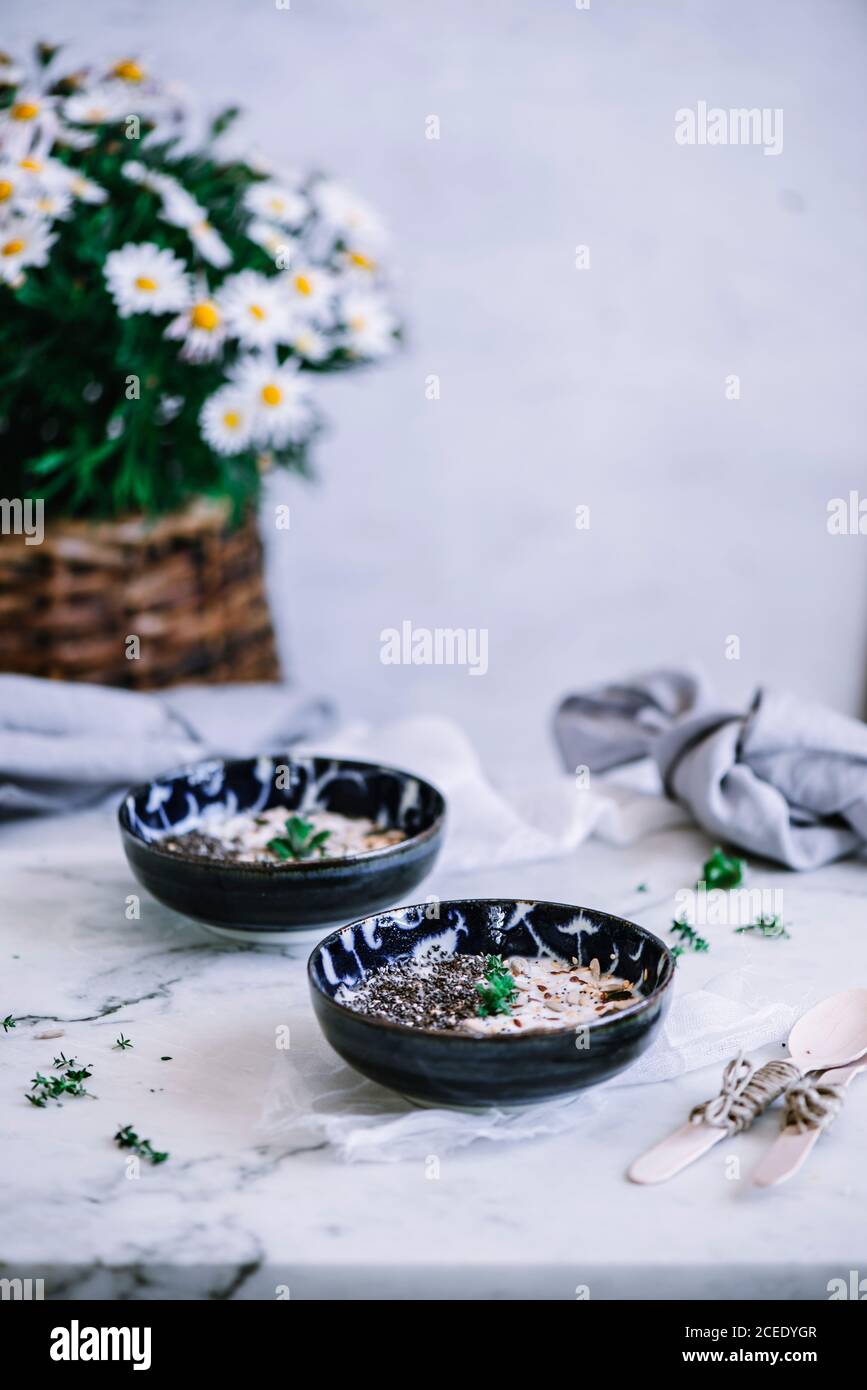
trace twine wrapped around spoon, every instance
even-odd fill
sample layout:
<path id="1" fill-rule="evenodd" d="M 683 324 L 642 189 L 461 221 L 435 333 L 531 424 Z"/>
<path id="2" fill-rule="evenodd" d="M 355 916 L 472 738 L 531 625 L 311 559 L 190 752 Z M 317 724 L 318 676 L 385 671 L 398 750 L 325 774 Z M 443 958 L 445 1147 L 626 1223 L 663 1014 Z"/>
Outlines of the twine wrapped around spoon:
<path id="1" fill-rule="evenodd" d="M 726 1130 L 730 1134 L 736 1134 L 747 1128 L 775 1100 L 785 1092 L 786 1102 L 783 1127 L 794 1127 L 799 1133 L 829 1127 L 844 1103 L 844 1087 L 838 1084 L 817 1082 L 802 1074 L 793 1062 L 785 1060 L 772 1060 L 757 1068 L 740 1052 L 724 1069 L 721 1089 L 718 1095 L 693 1108 L 689 1116 L 692 1124 L 705 1124 Z"/>
<path id="2" fill-rule="evenodd" d="M 789 1087 L 801 1080 L 801 1072 L 793 1062 L 785 1060 L 772 1060 L 757 1068 L 740 1053 L 725 1066 L 720 1094 L 693 1108 L 690 1114 L 690 1122 L 697 1125 L 702 1123 L 726 1130 L 730 1134 L 736 1134 L 749 1127 L 756 1118 L 761 1113 Z"/>
<path id="3" fill-rule="evenodd" d="M 786 1094 L 786 1105 L 783 1128 L 793 1127 L 800 1133 L 815 1129 L 827 1129 L 838 1114 L 844 1102 L 844 1087 L 838 1084 L 815 1082 L 806 1077 L 790 1087 Z"/>

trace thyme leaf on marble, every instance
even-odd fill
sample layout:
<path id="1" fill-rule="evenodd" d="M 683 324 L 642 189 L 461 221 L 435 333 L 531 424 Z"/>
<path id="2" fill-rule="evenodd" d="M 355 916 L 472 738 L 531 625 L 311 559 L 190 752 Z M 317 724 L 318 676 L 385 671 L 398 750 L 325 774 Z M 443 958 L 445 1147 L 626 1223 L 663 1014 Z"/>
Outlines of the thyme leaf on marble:
<path id="1" fill-rule="evenodd" d="M 511 1005 L 517 992 L 517 988 L 510 970 L 504 963 L 501 955 L 486 955 L 484 982 L 477 983 L 475 987 L 480 996 L 480 1002 L 477 1008 L 477 1015 L 481 1017 L 511 1013 Z"/>
<path id="2" fill-rule="evenodd" d="M 670 933 L 680 937 L 680 954 L 688 948 L 698 953 L 710 951 L 710 944 L 705 938 L 701 936 L 682 917 L 674 920 L 670 929 Z"/>
<path id="3" fill-rule="evenodd" d="M 646 893 L 649 891 L 647 883 L 641 882 L 637 887 L 635 891 L 639 893 Z"/>
<path id="4" fill-rule="evenodd" d="M 780 917 L 775 914 L 759 915 L 755 921 L 746 925 L 736 928 L 736 934 L 751 933 L 756 933 L 764 937 L 772 939 L 791 938 Z"/>
<path id="5" fill-rule="evenodd" d="M 677 966 L 679 959 L 685 952 L 685 946 L 677 944 L 670 948 L 670 953 L 676 967 Z"/>
<path id="6" fill-rule="evenodd" d="M 25 1095 L 32 1105 L 38 1108 L 45 1108 L 49 1100 L 60 1102 L 65 1096 L 78 1097 L 93 1094 L 86 1089 L 84 1084 L 93 1074 L 89 1066 L 82 1066 L 73 1058 L 67 1058 L 61 1053 L 52 1063 L 54 1075 L 46 1076 L 38 1071 L 31 1081 L 31 1091 Z"/>
<path id="7" fill-rule="evenodd" d="M 744 881 L 746 866 L 745 860 L 732 856 L 728 856 L 720 847 L 716 847 L 704 865 L 699 885 L 704 884 L 707 889 L 720 889 L 725 890 L 737 887 Z"/>
<path id="8" fill-rule="evenodd" d="M 133 1047 L 135 1045 L 121 1033 L 113 1046 L 113 1050 L 126 1050 Z"/>
<path id="9" fill-rule="evenodd" d="M 155 1150 L 149 1139 L 141 1139 L 130 1125 L 125 1125 L 114 1135 L 114 1140 L 118 1147 L 131 1150 L 139 1156 L 154 1165 L 160 1164 L 168 1159 L 170 1153 Z"/>
<path id="10" fill-rule="evenodd" d="M 0 1024 L 3 1028 L 4 1032 L 8 1032 L 10 1029 L 14 1029 L 16 1026 L 16 1022 L 11 1013 L 1 1020 L 0 1019 Z"/>
<path id="11" fill-rule="evenodd" d="M 301 817 L 293 815 L 285 821 L 285 834 L 271 839 L 266 846 L 282 861 L 298 861 L 308 858 L 316 852 L 324 853 L 324 845 L 332 832 L 325 830 L 315 833 L 315 826 Z"/>

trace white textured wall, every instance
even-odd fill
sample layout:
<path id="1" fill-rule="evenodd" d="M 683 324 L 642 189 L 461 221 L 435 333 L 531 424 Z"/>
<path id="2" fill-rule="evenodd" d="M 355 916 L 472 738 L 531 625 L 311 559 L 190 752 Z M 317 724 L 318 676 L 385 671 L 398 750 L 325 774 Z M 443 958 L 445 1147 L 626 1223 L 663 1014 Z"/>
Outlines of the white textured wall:
<path id="1" fill-rule="evenodd" d="M 344 173 L 385 212 L 393 229 L 412 346 L 392 367 L 324 385 L 334 429 L 319 450 L 320 487 L 289 486 L 294 526 L 272 558 L 278 607 L 297 677 L 336 694 L 347 711 L 378 716 L 424 707 L 458 715 L 497 762 L 542 747 L 550 706 L 566 687 L 658 662 L 702 661 L 727 697 L 743 699 L 757 682 L 785 685 L 860 713 L 865 673 L 867 537 L 829 537 L 824 519 L 828 498 L 867 485 L 863 432 L 865 357 L 865 150 L 867 13 L 857 0 L 618 0 L 592 0 L 589 12 L 561 0 L 294 0 L 288 13 L 263 0 L 150 0 L 149 4 L 6 0 L 3 48 L 26 36 L 65 33 L 106 52 L 138 46 L 167 72 L 249 107 L 251 133 L 268 153 Z M 481 680 L 459 670 L 385 667 L 379 661 L 379 631 L 408 617 L 417 624 L 489 628 L 491 672 Z M 673 142 L 674 111 L 703 99 L 713 105 L 784 108 L 784 150 L 776 159 L 755 148 L 681 148 Z M 591 504 L 591 531 L 574 530 L 575 505 Z M 442 123 L 440 142 L 424 139 L 424 118 L 434 112 Z M 573 269 L 575 244 L 590 244 L 591 270 Z M 442 400 L 425 401 L 424 377 L 441 375 Z M 741 636 L 741 661 L 723 659 L 726 635 Z M 724 399 L 726 374 L 741 376 L 741 400 Z"/>

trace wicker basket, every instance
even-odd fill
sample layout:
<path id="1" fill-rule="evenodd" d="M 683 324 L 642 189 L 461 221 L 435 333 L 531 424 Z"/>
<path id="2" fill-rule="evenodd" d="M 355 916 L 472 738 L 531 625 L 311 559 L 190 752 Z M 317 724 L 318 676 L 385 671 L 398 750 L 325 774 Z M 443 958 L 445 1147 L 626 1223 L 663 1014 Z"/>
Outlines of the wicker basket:
<path id="1" fill-rule="evenodd" d="M 0 671 L 145 689 L 195 682 L 272 680 L 280 673 L 263 581 L 261 544 L 253 515 L 234 531 L 227 526 L 228 507 L 202 499 L 179 513 L 156 520 L 133 518 L 112 522 L 53 521 L 47 507 L 44 543 L 27 546 L 22 535 L 0 535 Z M 139 637 L 139 659 L 128 658 L 131 635 Z"/>

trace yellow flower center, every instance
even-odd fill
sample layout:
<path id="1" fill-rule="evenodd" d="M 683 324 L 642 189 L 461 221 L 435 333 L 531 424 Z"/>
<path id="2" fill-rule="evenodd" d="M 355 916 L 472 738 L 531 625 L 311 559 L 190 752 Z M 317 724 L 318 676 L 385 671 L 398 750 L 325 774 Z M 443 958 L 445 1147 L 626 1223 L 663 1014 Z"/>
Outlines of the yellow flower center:
<path id="1" fill-rule="evenodd" d="M 43 166 L 41 161 L 32 157 L 28 157 L 19 161 L 19 167 L 29 172 L 38 173 L 42 171 Z"/>
<path id="2" fill-rule="evenodd" d="M 278 214 L 284 210 L 285 206 L 285 201 L 280 197 L 272 197 L 269 201 L 269 207 L 273 213 Z"/>
<path id="3" fill-rule="evenodd" d="M 312 295 L 313 287 L 309 278 L 303 274 L 299 274 L 294 277 L 294 284 L 297 291 L 304 296 Z"/>
<path id="4" fill-rule="evenodd" d="M 93 123 L 102 123 L 108 119 L 108 111 L 106 107 L 93 106 L 88 109 L 86 116 L 87 121 Z"/>
<path id="5" fill-rule="evenodd" d="M 263 403 L 271 407 L 278 406 L 282 398 L 282 393 L 279 387 L 271 383 L 267 383 L 262 389 L 261 396 Z"/>
<path id="6" fill-rule="evenodd" d="M 248 306 L 249 312 L 256 320 L 263 321 L 266 317 L 266 312 L 260 305 L 253 303 Z"/>
<path id="7" fill-rule="evenodd" d="M 198 234 L 200 235 L 208 232 L 212 230 L 211 225 L 208 221 L 204 220 L 194 225 L 192 229 L 193 234 Z"/>
<path id="8" fill-rule="evenodd" d="M 138 276 L 135 281 L 135 286 L 140 290 L 144 292 L 154 292 L 158 287 L 158 282 L 150 277 L 144 276 Z"/>
<path id="9" fill-rule="evenodd" d="M 359 314 L 349 319 L 349 326 L 356 332 L 360 332 L 364 329 L 366 322 L 365 318 Z"/>
<path id="10" fill-rule="evenodd" d="M 120 60 L 113 68 L 112 72 L 114 76 L 124 81 L 135 83 L 143 82 L 145 75 L 144 71 L 138 63 L 131 59 Z"/>
<path id="11" fill-rule="evenodd" d="M 211 332 L 220 324 L 220 313 L 214 301 L 203 301 L 194 305 L 191 312 L 191 321 L 194 327 Z"/>
<path id="12" fill-rule="evenodd" d="M 29 121 L 34 119 L 39 115 L 40 107 L 38 103 L 24 101 L 14 103 L 10 112 L 12 118 L 19 121 Z"/>
<path id="13" fill-rule="evenodd" d="M 25 248 L 25 242 L 20 239 L 13 239 L 2 245 L 2 254 L 5 256 L 14 256 L 22 252 Z"/>
<path id="14" fill-rule="evenodd" d="M 240 415 L 237 411 L 229 410 L 223 414 L 223 424 L 227 429 L 232 430 L 239 428 L 241 421 Z"/>
<path id="15" fill-rule="evenodd" d="M 353 251 L 349 253 L 349 259 L 352 264 L 357 267 L 372 272 L 375 268 L 375 261 L 361 252 Z"/>
<path id="16" fill-rule="evenodd" d="M 0 180 L 0 202 L 5 201 L 13 195 L 14 191 L 14 186 L 9 180 Z"/>

